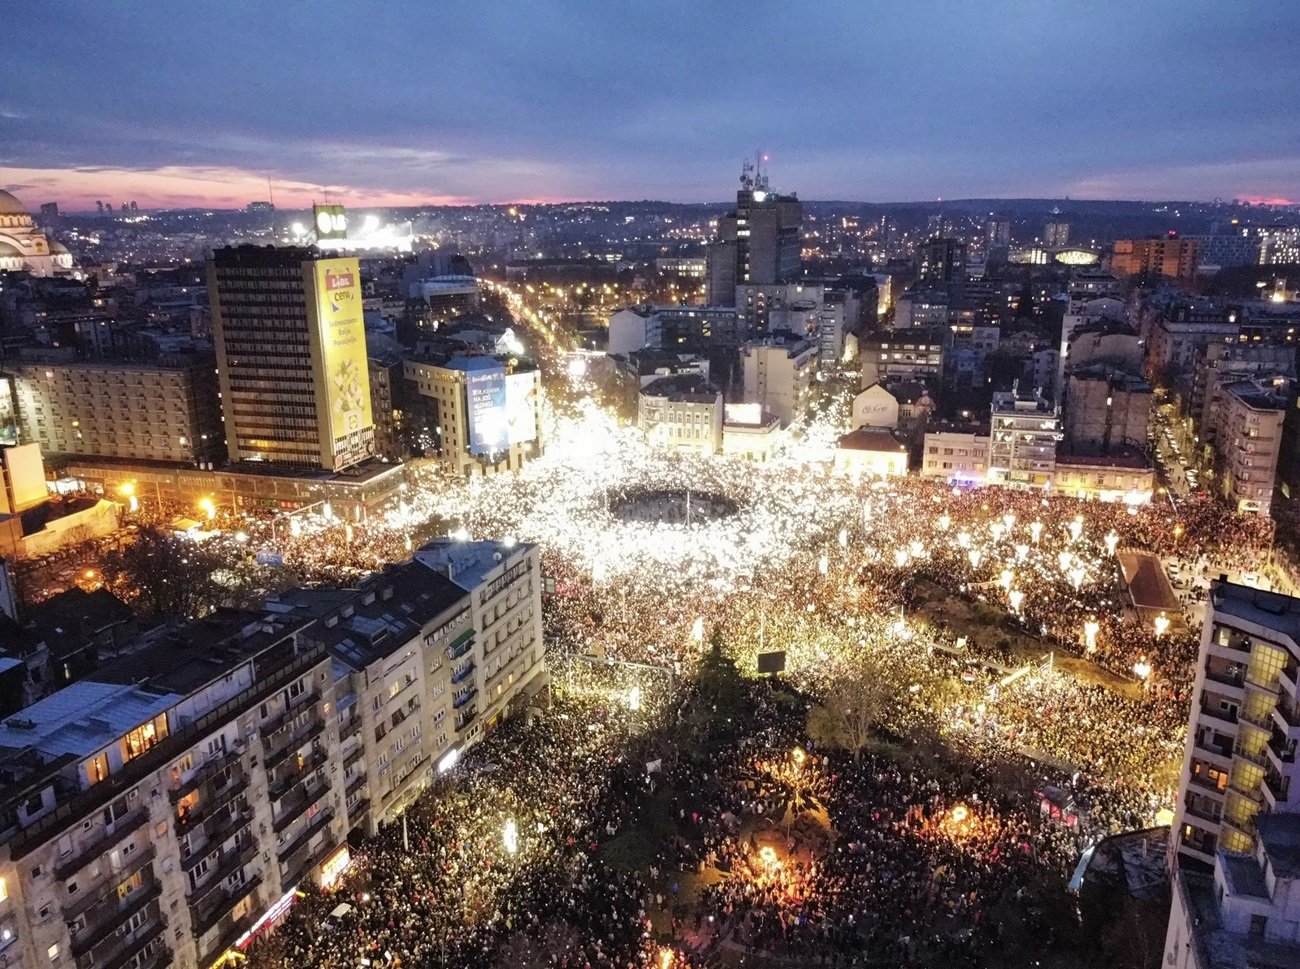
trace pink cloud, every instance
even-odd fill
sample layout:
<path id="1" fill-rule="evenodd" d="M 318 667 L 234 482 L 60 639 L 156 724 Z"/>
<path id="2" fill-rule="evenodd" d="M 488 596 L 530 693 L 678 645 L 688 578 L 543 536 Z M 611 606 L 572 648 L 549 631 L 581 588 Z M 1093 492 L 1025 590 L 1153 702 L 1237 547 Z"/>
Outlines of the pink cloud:
<path id="1" fill-rule="evenodd" d="M 265 176 L 232 168 L 167 166 L 148 170 L 95 167 L 48 169 L 0 167 L 0 185 L 17 195 L 34 210 L 42 202 L 57 201 L 65 211 L 93 210 L 97 199 L 116 205 L 126 201 L 136 201 L 145 209 L 202 207 L 219 208 L 242 208 L 251 201 L 268 198 L 268 185 Z M 377 190 L 345 185 L 315 185 L 298 181 L 272 181 L 276 205 L 283 208 L 303 208 L 327 200 L 351 205 L 402 206 L 475 204 L 478 200 L 466 197 Z"/>

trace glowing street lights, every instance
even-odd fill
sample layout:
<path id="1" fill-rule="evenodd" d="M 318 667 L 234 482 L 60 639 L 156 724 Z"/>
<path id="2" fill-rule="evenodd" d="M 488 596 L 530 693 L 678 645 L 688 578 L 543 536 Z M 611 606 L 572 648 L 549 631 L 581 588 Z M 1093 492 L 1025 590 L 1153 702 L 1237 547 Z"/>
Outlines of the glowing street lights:
<path id="1" fill-rule="evenodd" d="M 1170 628 L 1171 622 L 1167 615 L 1162 611 L 1154 620 L 1154 630 L 1157 638 L 1164 636 Z"/>
<path id="2" fill-rule="evenodd" d="M 208 522 L 217 517 L 217 503 L 210 498 L 199 498 L 199 510 L 208 516 Z"/>
<path id="3" fill-rule="evenodd" d="M 1032 540 L 1034 544 L 1038 545 L 1044 525 L 1038 521 L 1034 521 L 1029 525 Z"/>
<path id="4" fill-rule="evenodd" d="M 518 829 L 515 820 L 512 818 L 506 821 L 502 833 L 504 847 L 508 854 L 513 855 L 517 853 L 518 849 Z"/>
<path id="5" fill-rule="evenodd" d="M 1111 531 L 1105 537 L 1105 543 L 1107 551 L 1109 555 L 1115 555 L 1119 540 L 1119 536 L 1115 532 Z"/>
<path id="6" fill-rule="evenodd" d="M 1012 590 L 1009 594 L 1009 600 L 1012 611 L 1017 615 L 1021 615 L 1021 608 L 1023 604 L 1024 594 L 1022 590 Z"/>

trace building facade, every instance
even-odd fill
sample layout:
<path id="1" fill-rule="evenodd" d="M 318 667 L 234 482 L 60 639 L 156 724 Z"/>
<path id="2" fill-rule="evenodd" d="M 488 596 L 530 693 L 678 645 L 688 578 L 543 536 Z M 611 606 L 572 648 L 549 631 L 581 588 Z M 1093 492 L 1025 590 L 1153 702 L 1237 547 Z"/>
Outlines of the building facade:
<path id="1" fill-rule="evenodd" d="M 764 412 L 776 415 L 785 427 L 802 415 L 807 404 L 812 380 L 817 368 L 818 346 L 806 340 L 788 335 L 773 335 L 761 341 L 747 344 L 741 354 L 745 402 L 759 404 Z"/>
<path id="2" fill-rule="evenodd" d="M 651 443 L 659 446 L 695 450 L 705 454 L 719 453 L 723 444 L 724 406 L 721 392 L 709 384 L 706 378 L 696 375 L 685 374 L 677 376 L 659 378 L 642 387 L 638 395 L 637 425 Z"/>
<path id="3" fill-rule="evenodd" d="M 1217 489 L 1225 502 L 1239 512 L 1268 515 L 1283 439 L 1283 425 L 1289 400 L 1289 381 L 1280 386 L 1256 381 L 1239 381 L 1222 385 L 1222 403 L 1217 414 L 1217 428 L 1215 436 Z"/>
<path id="4" fill-rule="evenodd" d="M 323 258 L 315 249 L 244 246 L 216 250 L 206 269 L 229 460 L 254 461 L 338 471 L 359 463 L 374 454 L 374 436 L 365 341 L 359 263 L 355 258 Z"/>
<path id="5" fill-rule="evenodd" d="M 193 359 L 148 363 L 121 363 L 104 361 L 22 362 L 13 368 L 22 439 L 37 442 L 47 454 L 75 455 L 195 465 L 225 461 L 226 445 L 214 358 L 210 354 Z"/>
<path id="6" fill-rule="evenodd" d="M 998 392 L 993 395 L 988 483 L 1018 488 L 1045 488 L 1051 485 L 1055 470 L 1057 444 L 1060 438 L 1060 425 L 1057 408 L 1036 393 L 1021 391 L 1018 386 L 1010 392 Z"/>
<path id="7" fill-rule="evenodd" d="M 1212 866 L 1219 850 L 1237 853 L 1251 852 L 1256 844 L 1256 818 L 1263 812 L 1291 812 L 1300 804 L 1290 788 L 1297 787 L 1296 745 L 1300 735 L 1300 697 L 1297 693 L 1297 671 L 1300 667 L 1300 599 L 1217 580 L 1211 586 L 1201 639 L 1188 733 L 1171 836 L 1171 852 L 1176 861 Z"/>

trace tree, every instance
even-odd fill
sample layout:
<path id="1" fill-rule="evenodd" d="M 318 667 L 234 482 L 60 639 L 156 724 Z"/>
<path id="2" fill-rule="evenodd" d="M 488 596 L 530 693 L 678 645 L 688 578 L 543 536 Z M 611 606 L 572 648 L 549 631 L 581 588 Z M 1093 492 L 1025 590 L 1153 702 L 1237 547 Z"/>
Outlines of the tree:
<path id="1" fill-rule="evenodd" d="M 859 655 L 844 666 L 833 680 L 822 701 L 810 709 L 808 719 L 808 733 L 814 740 L 850 751 L 857 761 L 868 744 L 898 688 L 879 662 L 868 655 Z"/>
<path id="2" fill-rule="evenodd" d="M 143 527 L 133 539 L 106 555 L 101 566 L 107 587 L 147 618 L 156 616 L 192 619 L 203 615 L 212 609 L 219 600 L 221 591 L 212 574 L 222 565 L 215 556 L 196 543 L 171 536 L 156 527 Z"/>

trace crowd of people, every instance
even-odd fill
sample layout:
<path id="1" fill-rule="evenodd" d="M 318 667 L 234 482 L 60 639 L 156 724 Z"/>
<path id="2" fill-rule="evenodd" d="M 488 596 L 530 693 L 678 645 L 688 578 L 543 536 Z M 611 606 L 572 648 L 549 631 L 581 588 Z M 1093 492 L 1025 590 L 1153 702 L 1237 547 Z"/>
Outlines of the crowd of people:
<path id="1" fill-rule="evenodd" d="M 557 698 L 549 710 L 488 736 L 444 783 L 363 848 L 338 894 L 308 897 L 250 953 L 258 967 L 400 965 L 616 967 L 685 966 L 730 948 L 831 965 L 976 965 L 1017 931 L 1049 937 L 1054 923 L 1044 908 L 1086 846 L 1106 834 L 1152 825 L 1172 806 L 1191 690 L 1197 635 L 1190 624 L 1158 632 L 1128 610 L 1116 552 L 1131 548 L 1179 558 L 1200 569 L 1256 567 L 1269 537 L 1262 527 L 1204 499 L 1133 506 L 1093 503 L 1023 491 L 960 488 L 916 478 L 860 481 L 793 459 L 745 469 L 729 461 L 659 453 L 601 413 L 586 408 L 554 429 L 545 454 L 516 474 L 456 483 L 420 471 L 387 514 L 346 522 L 321 508 L 292 527 L 262 519 L 220 539 L 235 557 L 273 546 L 293 573 L 310 581 L 341 581 L 403 557 L 435 531 L 536 541 L 553 588 L 543 615 Z M 890 683 L 872 726 L 897 744 L 930 737 L 934 762 L 908 765 L 872 747 L 843 751 L 809 734 L 809 710 L 834 703 L 835 684 L 866 670 Z M 973 636 L 914 615 L 923 583 L 985 609 L 996 622 L 1037 645 L 1092 661 L 1095 677 L 996 651 Z M 682 743 L 681 725 L 708 718 L 694 684 L 702 659 L 723 653 L 746 677 L 744 718 L 720 744 Z M 645 824 L 649 802 L 662 803 L 674 825 L 650 857 L 631 863 L 608 849 Z M 1044 786 L 1060 792 L 1069 809 L 1044 811 Z M 753 676 L 776 656 L 779 690 Z M 691 493 L 709 495 L 708 514 L 689 515 Z"/>

